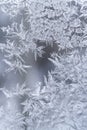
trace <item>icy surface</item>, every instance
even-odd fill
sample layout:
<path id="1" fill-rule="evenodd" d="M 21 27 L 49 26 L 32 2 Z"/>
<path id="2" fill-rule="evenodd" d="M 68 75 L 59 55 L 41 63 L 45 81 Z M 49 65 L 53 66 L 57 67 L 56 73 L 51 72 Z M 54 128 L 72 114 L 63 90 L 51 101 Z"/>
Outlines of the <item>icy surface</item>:
<path id="1" fill-rule="evenodd" d="M 0 57 L 0 121 L 0 130 L 87 130 L 87 1 L 85 0 L 14 0 L 0 0 Z"/>

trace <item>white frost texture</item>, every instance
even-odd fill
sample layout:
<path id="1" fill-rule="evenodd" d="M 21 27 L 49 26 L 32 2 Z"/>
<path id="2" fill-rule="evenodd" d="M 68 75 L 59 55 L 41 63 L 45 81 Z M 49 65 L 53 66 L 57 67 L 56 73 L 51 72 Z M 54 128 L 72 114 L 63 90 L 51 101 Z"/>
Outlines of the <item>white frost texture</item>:
<path id="1" fill-rule="evenodd" d="M 0 130 L 87 130 L 87 0 L 0 0 Z"/>

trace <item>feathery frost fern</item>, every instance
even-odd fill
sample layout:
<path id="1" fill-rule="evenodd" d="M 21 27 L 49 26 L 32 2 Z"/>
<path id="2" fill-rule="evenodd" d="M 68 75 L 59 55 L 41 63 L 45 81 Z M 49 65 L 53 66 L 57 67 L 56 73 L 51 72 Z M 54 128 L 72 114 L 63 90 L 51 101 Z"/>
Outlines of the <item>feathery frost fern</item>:
<path id="1" fill-rule="evenodd" d="M 4 41 L 0 43 L 0 52 L 4 57 L 2 61 L 3 64 L 7 65 L 6 70 L 4 70 L 4 74 L 12 73 L 18 74 L 21 76 L 26 75 L 30 72 L 27 70 L 31 69 L 31 61 L 26 62 L 25 58 L 28 61 L 28 57 L 33 53 L 36 62 L 39 57 L 43 58 L 45 51 L 44 47 L 49 46 L 53 47 L 55 43 L 57 49 L 48 58 L 49 62 L 54 65 L 54 69 L 52 71 L 48 71 L 48 76 L 44 76 L 44 83 L 38 82 L 37 80 L 35 87 L 28 86 L 25 79 L 23 84 L 19 83 L 14 87 L 10 90 L 6 88 L 6 86 L 0 89 L 6 97 L 7 101 L 5 105 L 0 107 L 0 130 L 35 130 L 39 129 L 43 130 L 47 129 L 60 130 L 87 130 L 87 1 L 85 0 L 0 0 L 0 9 L 2 13 L 7 15 L 10 21 L 7 26 L 1 26 L 0 28 L 4 34 Z M 19 109 L 15 101 L 16 97 L 18 99 L 18 103 L 20 107 Z"/>

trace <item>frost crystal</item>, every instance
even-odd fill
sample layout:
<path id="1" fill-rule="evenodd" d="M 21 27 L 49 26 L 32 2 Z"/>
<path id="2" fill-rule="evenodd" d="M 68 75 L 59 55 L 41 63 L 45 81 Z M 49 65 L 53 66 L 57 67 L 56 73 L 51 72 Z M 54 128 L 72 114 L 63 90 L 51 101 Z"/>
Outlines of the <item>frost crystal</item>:
<path id="1" fill-rule="evenodd" d="M 4 24 L 1 19 L 0 22 L 0 58 L 2 65 L 0 65 L 5 67 L 3 74 L 7 76 L 11 80 L 14 74 L 16 79 L 16 85 L 13 79 L 11 84 L 5 84 L 4 87 L 0 85 L 0 91 L 5 96 L 6 102 L 0 106 L 0 130 L 46 130 L 44 129 L 51 130 L 87 130 L 87 1 L 85 0 L 22 0 L 0 0 L 0 12 L 3 16 L 4 22 L 7 18 L 9 22 Z M 31 69 L 34 69 L 34 66 L 38 64 L 38 62 L 43 61 L 39 68 L 45 66 L 47 63 L 44 64 L 44 58 L 48 62 L 54 66 L 54 68 L 48 71 L 48 75 L 43 75 L 45 81 L 34 81 L 34 75 L 29 77 L 28 78 L 32 79 L 32 83 L 28 84 L 27 78 Z M 3 38 L 1 37 L 3 33 Z M 51 48 L 51 51 L 48 49 Z M 34 64 L 31 62 L 34 61 Z"/>

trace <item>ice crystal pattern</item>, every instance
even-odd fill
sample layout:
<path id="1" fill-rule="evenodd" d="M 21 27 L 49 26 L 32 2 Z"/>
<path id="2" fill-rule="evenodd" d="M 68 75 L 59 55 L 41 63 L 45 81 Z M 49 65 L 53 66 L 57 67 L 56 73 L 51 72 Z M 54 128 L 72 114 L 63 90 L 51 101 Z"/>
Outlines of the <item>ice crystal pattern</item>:
<path id="1" fill-rule="evenodd" d="M 8 15 L 10 21 L 9 25 L 0 26 L 0 30 L 4 33 L 4 41 L 0 41 L 0 52 L 3 56 L 2 64 L 7 66 L 4 72 L 5 74 L 10 73 L 19 73 L 20 77 L 27 74 L 28 72 L 27 70 L 33 67 L 24 60 L 32 53 L 34 56 L 36 62 L 38 57 L 43 58 L 44 53 L 44 47 L 49 46 L 53 47 L 55 44 L 57 48 L 57 51 L 52 53 L 48 59 L 54 66 L 53 70 L 48 72 L 48 76 L 44 76 L 44 84 L 37 82 L 35 88 L 28 86 L 25 79 L 24 84 L 16 83 L 18 84 L 9 91 L 5 86 L 0 89 L 6 97 L 7 101 L 5 105 L 0 107 L 0 130 L 35 130 L 39 129 L 43 130 L 47 129 L 60 130 L 87 130 L 87 1 L 85 0 L 14 0 L 0 0 L 0 9 L 2 13 Z M 18 101 L 21 110 L 17 109 L 16 103 L 11 102 L 16 99 L 14 98 L 23 99 L 22 101 Z M 14 109 L 11 108 L 12 104 Z"/>

